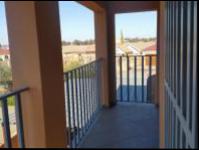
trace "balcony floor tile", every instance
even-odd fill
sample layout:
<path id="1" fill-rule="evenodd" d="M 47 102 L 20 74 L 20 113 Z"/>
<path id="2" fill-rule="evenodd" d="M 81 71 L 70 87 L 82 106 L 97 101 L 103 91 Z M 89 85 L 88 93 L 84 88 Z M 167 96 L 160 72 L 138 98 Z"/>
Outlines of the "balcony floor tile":
<path id="1" fill-rule="evenodd" d="M 99 117 L 88 134 L 80 145 L 80 148 L 158 148 L 159 139 L 158 126 L 158 111 L 156 107 L 151 104 L 140 104 L 120 103 L 113 108 L 109 109 L 103 109 Z"/>

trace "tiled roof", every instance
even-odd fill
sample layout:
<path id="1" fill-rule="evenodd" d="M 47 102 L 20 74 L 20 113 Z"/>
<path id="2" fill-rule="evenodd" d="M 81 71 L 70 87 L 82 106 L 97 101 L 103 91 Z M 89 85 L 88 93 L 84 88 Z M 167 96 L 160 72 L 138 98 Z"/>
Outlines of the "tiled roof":
<path id="1" fill-rule="evenodd" d="M 155 44 L 152 45 L 145 48 L 144 47 L 144 51 L 150 51 L 148 50 L 156 51 L 157 49 L 157 45 Z"/>
<path id="2" fill-rule="evenodd" d="M 10 53 L 10 51 L 6 49 L 0 49 L 0 55 L 9 55 Z"/>

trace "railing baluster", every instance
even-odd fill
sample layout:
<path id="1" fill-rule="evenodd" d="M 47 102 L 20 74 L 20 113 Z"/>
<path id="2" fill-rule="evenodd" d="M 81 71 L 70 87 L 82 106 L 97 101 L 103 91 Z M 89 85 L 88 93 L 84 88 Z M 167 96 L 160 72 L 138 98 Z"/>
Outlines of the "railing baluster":
<path id="1" fill-rule="evenodd" d="M 86 66 L 85 66 L 84 70 L 85 80 L 85 104 L 86 108 L 85 106 L 86 110 L 86 132 L 88 128 L 88 119 L 89 121 L 88 112 L 88 94 L 87 90 L 88 92 L 88 87 L 87 82 L 88 74 Z"/>
<path id="2" fill-rule="evenodd" d="M 151 76 L 152 72 L 151 72 L 152 58 L 150 54 L 149 59 L 149 88 L 150 90 L 152 88 L 151 83 L 152 85 Z M 149 101 L 150 104 L 151 100 L 151 99 L 147 100 Z M 149 97 L 151 98 L 151 96 Z"/>
<path id="3" fill-rule="evenodd" d="M 84 110 L 84 133 L 83 131 L 84 135 L 86 131 L 86 122 L 87 118 L 86 113 L 86 94 L 85 90 L 86 92 L 85 78 L 85 69 L 83 66 L 81 70 L 82 72 L 82 76 L 83 90 L 83 102 L 84 106 L 83 104 Z"/>
<path id="4" fill-rule="evenodd" d="M 77 77 L 78 77 L 77 74 L 77 70 L 74 70 L 74 75 L 75 89 L 75 93 L 76 99 L 75 97 L 76 103 L 76 116 L 77 122 L 76 120 L 77 126 L 77 139 L 78 143 L 80 139 L 80 135 L 79 128 L 80 128 L 79 123 L 79 101 L 78 103 L 79 99 L 79 94 L 78 96 L 79 93 L 78 92 Z"/>
<path id="5" fill-rule="evenodd" d="M 91 67 L 91 83 L 89 84 L 91 84 L 90 88 L 91 100 L 91 119 L 92 123 L 93 121 L 94 117 L 93 119 L 94 111 L 94 103 L 95 99 L 94 94 L 93 83 L 93 79 L 94 71 L 93 73 L 94 64 L 92 64 Z"/>
<path id="6" fill-rule="evenodd" d="M 19 93 L 17 95 L 16 93 L 15 99 L 16 105 L 15 109 L 16 117 L 17 131 L 19 140 L 19 144 L 20 148 L 25 148 L 24 137 L 23 123 L 21 106 L 21 97 Z"/>
<path id="7" fill-rule="evenodd" d="M 134 56 L 134 101 L 137 102 L 137 56 Z"/>
<path id="8" fill-rule="evenodd" d="M 96 77 L 95 81 L 96 79 L 95 85 L 96 83 L 96 97 L 97 105 L 96 112 L 97 110 L 96 114 L 100 109 L 100 105 L 101 106 L 100 102 L 101 98 L 101 85 L 100 81 L 101 77 L 100 79 L 101 75 L 100 77 L 101 69 L 101 65 L 98 61 L 96 64 L 96 75 L 97 73 Z"/>
<path id="9" fill-rule="evenodd" d="M 122 67 L 122 57 L 121 55 L 119 59 L 120 63 L 119 61 L 120 67 L 120 100 L 122 103 L 123 99 L 123 82 L 122 84 L 123 80 L 122 78 L 123 78 L 122 72 L 123 74 Z"/>
<path id="10" fill-rule="evenodd" d="M 12 147 L 11 140 L 10 126 L 9 121 L 8 109 L 7 102 L 7 98 L 4 98 L 2 101 L 2 109 L 3 121 L 4 137 L 5 141 L 4 139 L 5 146 L 6 148 L 10 148 Z"/>
<path id="11" fill-rule="evenodd" d="M 88 85 L 88 102 L 89 110 L 88 108 L 89 116 L 89 127 L 92 121 L 91 118 L 91 97 L 90 84 L 91 77 L 91 73 L 90 69 L 92 64 L 91 64 L 87 66 L 88 76 L 88 81 L 87 79 Z"/>
<path id="12" fill-rule="evenodd" d="M 81 80 L 82 82 L 82 77 L 80 67 L 78 70 L 79 81 L 78 79 L 79 83 L 78 81 L 79 87 L 79 91 L 80 105 L 80 114 L 81 118 L 80 116 L 81 120 L 81 134 L 80 139 L 82 139 L 83 135 L 83 104 L 82 97 L 83 99 L 82 92 L 82 84 Z"/>
<path id="13" fill-rule="evenodd" d="M 129 96 L 130 97 L 129 93 L 130 95 L 130 91 L 129 80 L 129 56 L 127 56 L 127 99 L 128 103 L 130 100 Z"/>
<path id="14" fill-rule="evenodd" d="M 94 101 L 93 105 L 94 109 L 93 107 L 94 111 L 93 109 L 94 116 L 95 118 L 97 107 L 97 95 L 98 97 L 97 93 L 97 89 L 96 86 L 97 88 L 96 80 L 97 76 L 97 72 L 96 68 L 97 66 L 97 62 L 94 66 L 93 70 L 95 75 L 94 74 L 93 81 L 93 90 L 94 88 L 93 97 Z"/>
<path id="15" fill-rule="evenodd" d="M 142 68 L 141 66 L 142 74 L 142 101 L 144 104 L 144 56 L 140 56 L 142 57 Z"/>
<path id="16" fill-rule="evenodd" d="M 71 108 L 70 97 L 70 93 L 69 86 L 70 88 L 69 83 L 70 78 L 69 77 L 69 73 L 67 73 L 66 75 L 65 73 L 66 83 L 66 88 L 67 102 L 68 103 L 67 106 L 68 106 L 67 110 L 68 118 L 69 130 L 68 131 L 69 135 L 68 139 L 69 137 L 69 146 L 71 149 L 72 144 L 71 129 L 72 125 L 71 124 Z"/>
<path id="17" fill-rule="evenodd" d="M 74 82 L 73 71 L 70 73 L 71 79 L 71 83 L 70 81 L 71 85 L 71 95 L 72 93 L 71 97 L 72 109 L 72 113 L 73 127 L 73 132 L 72 133 L 73 137 L 72 135 L 74 143 L 74 147 L 76 147 L 77 143 L 76 138 L 76 124 L 74 123 L 76 123 L 75 119 L 76 121 L 75 114 L 75 107 L 74 92 L 74 84 L 73 86 Z"/>

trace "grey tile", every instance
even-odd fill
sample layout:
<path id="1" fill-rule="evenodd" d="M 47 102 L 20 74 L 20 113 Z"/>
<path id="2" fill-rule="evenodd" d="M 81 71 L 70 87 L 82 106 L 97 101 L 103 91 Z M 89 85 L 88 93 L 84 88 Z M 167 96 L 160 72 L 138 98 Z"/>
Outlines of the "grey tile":
<path id="1" fill-rule="evenodd" d="M 93 127 L 80 146 L 80 148 L 158 148 L 158 134 L 159 136 L 158 129 L 158 110 L 154 105 L 150 104 L 136 104 L 126 103 L 124 104 L 120 103 L 112 109 L 103 109 L 100 116 Z"/>

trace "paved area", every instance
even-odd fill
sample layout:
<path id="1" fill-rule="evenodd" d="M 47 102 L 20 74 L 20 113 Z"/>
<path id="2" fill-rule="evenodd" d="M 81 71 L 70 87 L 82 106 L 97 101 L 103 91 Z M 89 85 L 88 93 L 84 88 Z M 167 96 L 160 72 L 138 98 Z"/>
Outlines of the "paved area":
<path id="1" fill-rule="evenodd" d="M 104 109 L 91 130 L 80 145 L 80 148 L 158 148 L 159 139 L 158 134 L 159 136 L 158 129 L 158 111 L 156 107 L 152 104 L 142 104 L 124 103 L 120 103 L 112 109 Z"/>

